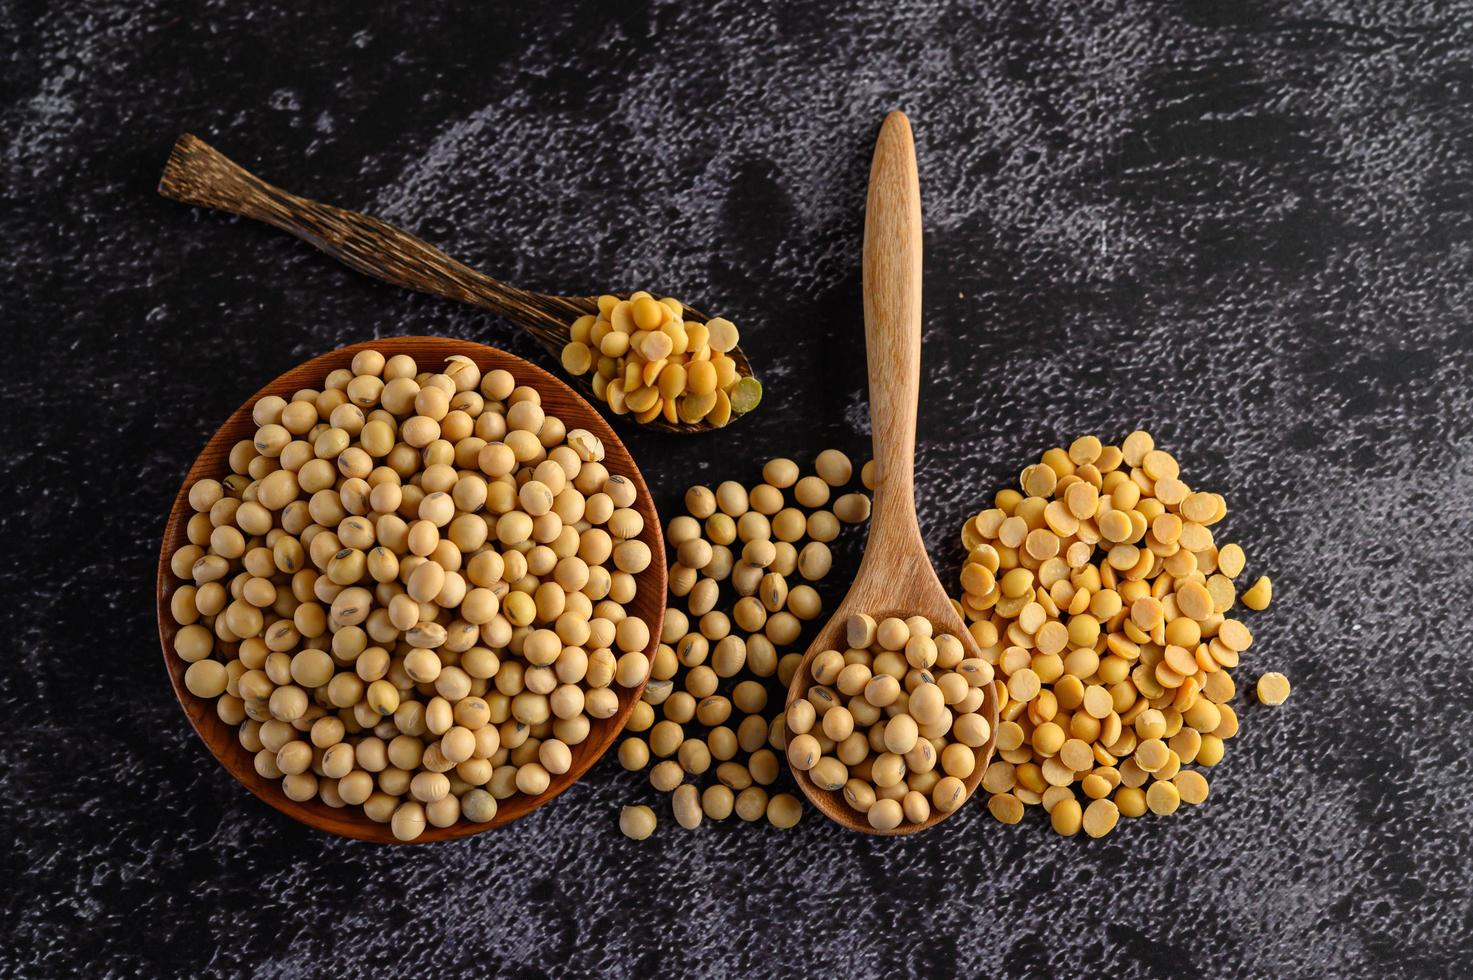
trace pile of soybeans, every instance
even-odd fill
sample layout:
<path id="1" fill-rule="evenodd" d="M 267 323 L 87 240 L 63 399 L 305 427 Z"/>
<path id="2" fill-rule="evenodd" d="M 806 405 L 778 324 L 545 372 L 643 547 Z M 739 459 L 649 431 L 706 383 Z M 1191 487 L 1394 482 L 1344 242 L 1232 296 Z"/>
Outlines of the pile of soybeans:
<path id="1" fill-rule="evenodd" d="M 667 522 L 666 543 L 674 552 L 669 574 L 670 600 L 647 686 L 628 723 L 618 758 L 628 771 L 649 770 L 650 785 L 671 797 L 671 812 L 679 825 L 691 831 L 707 820 L 765 821 L 782 830 L 798 824 L 804 808 L 795 793 L 777 791 L 788 741 L 783 707 L 786 693 L 809 641 L 822 624 L 823 600 L 816 586 L 833 568 L 833 546 L 845 525 L 861 524 L 869 518 L 870 499 L 861 489 L 849 489 L 856 472 L 846 454 L 832 449 L 821 452 L 806 475 L 792 459 L 776 458 L 764 464 L 761 481 L 748 486 L 730 479 L 714 487 L 692 486 L 685 495 L 685 512 Z M 641 840 L 654 832 L 658 818 L 651 806 L 625 806 L 619 825 L 626 835 Z M 866 464 L 860 480 L 869 489 L 871 470 Z"/>

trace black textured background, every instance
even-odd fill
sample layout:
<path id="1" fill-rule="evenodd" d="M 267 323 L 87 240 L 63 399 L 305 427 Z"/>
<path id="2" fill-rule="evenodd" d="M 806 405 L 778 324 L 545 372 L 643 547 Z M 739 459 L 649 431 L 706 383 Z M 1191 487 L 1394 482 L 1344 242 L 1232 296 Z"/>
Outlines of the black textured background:
<path id="1" fill-rule="evenodd" d="M 4 469 L 0 521 L 6 638 L 0 658 L 0 806 L 5 832 L 0 975 L 254 973 L 262 976 L 892 974 L 1362 976 L 1467 974 L 1473 949 L 1470 583 L 1473 521 L 1473 262 L 1473 9 L 1427 2 L 920 3 L 879 0 L 828 5 L 646 2 L 392 5 L 298 4 L 296 13 L 250 11 L 251 4 L 0 0 L 4 71 L 0 123 Z M 315 352 L 377 335 L 445 332 L 540 356 L 503 322 L 358 278 L 278 233 L 158 199 L 153 186 L 174 135 L 190 129 L 286 188 L 388 217 L 474 264 L 524 286 L 576 292 L 655 285 L 738 321 L 769 392 L 760 414 L 701 442 L 626 434 L 665 509 L 692 479 L 752 478 L 763 457 L 867 444 L 858 275 L 864 184 L 878 120 L 900 106 L 917 126 L 926 226 L 926 323 L 919 473 L 925 534 L 947 581 L 955 581 L 958 523 L 1039 451 L 1090 430 L 1111 439 L 1143 425 L 1182 460 L 1185 478 L 1229 496 L 1229 529 L 1277 588 L 1239 682 L 1283 669 L 1296 692 L 1278 711 L 1249 704 L 1205 808 L 1126 824 L 1106 842 L 1055 838 L 1037 817 L 1005 829 L 975 805 L 931 833 L 907 840 L 867 840 L 808 817 L 793 833 L 733 824 L 628 843 L 615 829 L 617 806 L 655 795 L 608 758 L 562 799 L 503 832 L 432 848 L 377 848 L 309 833 L 245 794 L 211 761 L 184 722 L 160 668 L 152 605 L 157 538 L 177 483 L 214 426 L 257 386 Z"/>

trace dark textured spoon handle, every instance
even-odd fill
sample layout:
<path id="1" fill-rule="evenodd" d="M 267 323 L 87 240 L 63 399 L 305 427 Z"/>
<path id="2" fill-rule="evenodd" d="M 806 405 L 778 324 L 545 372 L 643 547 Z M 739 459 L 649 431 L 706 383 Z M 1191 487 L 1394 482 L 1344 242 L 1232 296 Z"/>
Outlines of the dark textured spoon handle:
<path id="1" fill-rule="evenodd" d="M 389 283 L 490 310 L 532 330 L 545 329 L 550 325 L 560 326 L 584 310 L 561 298 L 530 293 L 501 282 L 454 259 L 416 237 L 374 217 L 299 197 L 265 182 L 190 133 L 178 138 L 161 178 L 159 193 L 178 201 L 245 216 L 287 231 L 354 269 Z"/>
<path id="2" fill-rule="evenodd" d="M 166 164 L 159 186 L 160 195 L 188 204 L 210 208 L 254 219 L 288 232 L 356 270 L 388 283 L 489 310 L 529 331 L 555 362 L 569 339 L 569 324 L 581 315 L 598 312 L 596 297 L 560 296 L 521 290 L 473 269 L 414 236 L 375 217 L 309 200 L 267 183 L 192 134 L 180 135 Z M 716 431 L 709 423 L 670 423 L 661 416 L 645 424 L 647 428 L 679 434 Z M 739 347 L 729 352 L 742 378 L 751 378 L 751 366 Z M 576 376 L 571 381 L 589 397 L 595 397 L 590 376 Z M 705 315 L 687 306 L 686 316 L 705 321 Z"/>

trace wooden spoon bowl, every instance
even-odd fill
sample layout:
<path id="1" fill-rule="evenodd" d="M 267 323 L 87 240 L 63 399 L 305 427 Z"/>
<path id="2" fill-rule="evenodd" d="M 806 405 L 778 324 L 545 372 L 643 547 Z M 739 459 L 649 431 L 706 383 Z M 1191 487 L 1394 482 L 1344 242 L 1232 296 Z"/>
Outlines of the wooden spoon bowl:
<path id="1" fill-rule="evenodd" d="M 846 621 L 861 612 L 875 618 L 921 616 L 930 620 L 937 632 L 957 635 L 969 659 L 982 655 L 931 566 L 915 513 L 913 471 L 919 380 L 921 323 L 921 212 L 917 171 L 911 125 L 902 113 L 892 111 L 883 124 L 874 153 L 867 204 L 863 264 L 863 288 L 871 419 L 876 477 L 868 541 L 854 584 L 805 654 L 789 688 L 787 704 L 805 696 L 812 683 L 811 662 L 821 651 L 846 649 Z M 929 828 L 951 815 L 934 810 L 928 820 L 883 831 L 871 827 L 865 816 L 847 805 L 840 792 L 819 789 L 806 771 L 792 770 L 795 780 L 811 802 L 830 819 L 853 830 L 872 834 L 905 835 Z M 983 776 L 995 746 L 998 710 L 995 688 L 989 684 L 980 712 L 989 721 L 989 740 L 976 751 L 976 768 L 963 782 L 970 800 Z"/>
<path id="2" fill-rule="evenodd" d="M 651 640 L 645 654 L 653 659 L 665 610 L 666 572 L 661 524 L 645 481 L 623 443 L 598 411 L 560 380 L 520 358 L 497 349 L 467 341 L 428 337 L 398 337 L 356 344 L 323 354 L 293 368 L 261 389 L 225 421 L 195 461 L 173 503 L 163 535 L 157 575 L 157 613 L 164 664 L 182 709 L 205 745 L 227 771 L 255 795 L 283 813 L 318 830 L 379 843 L 399 843 L 388 825 L 371 821 L 359 807 L 332 808 L 317 799 L 299 803 L 286 797 L 279 780 L 266 779 L 255 772 L 253 755 L 238 742 L 237 727 L 219 719 L 214 702 L 196 697 L 183 685 L 187 664 L 174 653 L 174 638 L 179 628 L 171 614 L 170 597 L 182 583 L 171 571 L 169 557 L 187 541 L 186 525 L 192 513 L 187 491 L 198 479 L 223 477 L 229 473 L 228 455 L 234 443 L 252 438 L 256 428 L 250 409 L 260 397 L 273 394 L 289 399 L 299 389 L 319 387 L 329 372 L 349 366 L 356 352 L 372 348 L 388 356 L 408 353 L 423 367 L 439 366 L 449 355 L 467 355 L 485 372 L 499 368 L 540 392 L 543 409 L 564 421 L 568 429 L 585 428 L 603 441 L 608 471 L 631 479 L 639 493 L 634 506 L 645 522 L 639 538 L 651 549 L 651 565 L 636 575 L 637 593 L 628 611 L 650 624 Z M 617 688 L 620 708 L 611 718 L 593 721 L 589 737 L 572 748 L 571 770 L 553 777 L 547 791 L 534 797 L 518 794 L 499 802 L 494 820 L 481 824 L 461 820 L 448 828 L 427 827 L 416 843 L 457 839 L 511 823 L 565 791 L 602 756 L 621 731 L 644 689 L 642 685 L 631 689 Z"/>

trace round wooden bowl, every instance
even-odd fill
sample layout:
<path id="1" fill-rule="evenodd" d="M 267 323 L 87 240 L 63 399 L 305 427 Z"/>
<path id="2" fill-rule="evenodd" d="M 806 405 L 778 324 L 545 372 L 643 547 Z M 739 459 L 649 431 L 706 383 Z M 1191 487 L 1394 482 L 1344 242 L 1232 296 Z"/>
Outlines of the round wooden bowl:
<path id="1" fill-rule="evenodd" d="M 356 352 L 372 348 L 388 356 L 401 353 L 413 356 L 423 369 L 439 367 L 450 354 L 470 357 L 484 372 L 498 368 L 509 371 L 519 382 L 537 389 L 547 414 L 559 417 L 569 429 L 585 428 L 603 440 L 608 471 L 632 480 L 639 494 L 634 508 L 645 520 L 640 539 L 650 547 L 652 564 L 636 576 L 637 593 L 630 612 L 651 624 L 651 642 L 646 654 L 653 658 L 665 609 L 666 571 L 661 524 L 645 481 L 624 444 L 598 411 L 558 378 L 512 354 L 472 342 L 436 337 L 396 337 L 351 345 L 310 359 L 263 387 L 225 421 L 196 459 L 173 503 L 163 535 L 157 575 L 157 613 L 164 664 L 182 709 L 207 748 L 233 777 L 266 803 L 296 820 L 323 831 L 377 843 L 399 843 L 388 825 L 371 821 L 358 806 L 331 808 L 317 799 L 299 803 L 285 796 L 279 780 L 264 779 L 255 771 L 252 754 L 239 744 L 236 726 L 224 723 L 217 715 L 214 701 L 194 697 L 183 684 L 187 664 L 174 653 L 173 644 L 178 627 L 170 611 L 170 595 L 183 583 L 171 573 L 169 558 L 186 540 L 186 523 L 193 512 L 187 500 L 189 488 L 200 478 L 221 478 L 229 474 L 228 455 L 234 443 L 254 436 L 251 408 L 261 396 L 276 394 L 288 399 L 301 388 L 318 388 L 331 370 L 348 367 Z M 619 711 L 609 719 L 594 720 L 588 739 L 572 748 L 572 767 L 567 773 L 554 776 L 547 791 L 535 797 L 518 794 L 499 803 L 495 819 L 482 825 L 462 820 L 447 828 L 428 826 L 415 843 L 458 839 L 511 823 L 565 791 L 600 758 L 617 737 L 644 689 L 642 685 L 633 689 L 619 689 Z"/>

